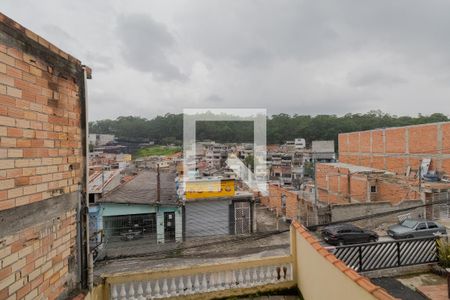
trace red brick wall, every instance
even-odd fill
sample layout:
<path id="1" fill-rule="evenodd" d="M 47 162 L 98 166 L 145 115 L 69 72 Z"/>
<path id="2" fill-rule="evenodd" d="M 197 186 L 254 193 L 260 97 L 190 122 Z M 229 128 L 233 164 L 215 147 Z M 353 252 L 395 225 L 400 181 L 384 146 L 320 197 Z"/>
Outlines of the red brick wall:
<path id="1" fill-rule="evenodd" d="M 37 35 L 4 16 L 0 14 L 0 30 L 5 30 L 0 38 L 0 207 L 0 211 L 16 211 L 34 203 L 43 203 L 47 199 L 76 193 L 82 180 L 83 162 L 81 135 L 81 107 L 79 81 L 80 77 L 76 76 L 82 69 L 80 62 Z M 13 233 L 0 237 L 0 299 L 29 299 L 42 298 L 55 299 L 69 288 L 69 257 L 75 258 L 76 224 L 75 209 L 57 211 L 59 217 L 37 220 L 28 227 L 18 229 Z M 27 218 L 33 218 L 32 212 Z"/>
<path id="2" fill-rule="evenodd" d="M 42 296 L 52 300 L 56 298 L 64 291 L 67 278 L 68 271 L 68 258 L 72 254 L 75 243 L 76 232 L 75 215 L 75 211 L 71 211 L 49 223 L 45 222 L 36 226 L 2 238 L 4 241 L 0 249 L 0 258 L 2 265 L 0 272 L 0 299 L 34 299 Z"/>
<path id="3" fill-rule="evenodd" d="M 292 220 L 296 220 L 298 215 L 298 200 L 297 193 L 294 192 L 275 185 L 269 184 L 269 197 L 262 197 L 266 199 L 261 199 L 261 203 L 267 207 L 273 209 L 277 212 L 279 216 L 283 215 Z M 285 215 L 282 210 L 281 205 L 281 196 L 284 194 L 286 197 L 286 208 Z"/>
<path id="4" fill-rule="evenodd" d="M 348 168 L 334 166 L 333 164 L 319 164 L 316 164 L 316 179 L 318 190 L 318 200 L 322 202 L 336 204 L 349 203 L 351 198 L 351 202 L 359 202 L 363 203 L 369 201 L 389 201 L 395 204 L 404 200 L 413 200 L 420 199 L 420 195 L 416 190 L 417 182 L 409 181 L 406 177 L 372 173 L 368 175 L 360 173 L 355 173 L 350 175 L 350 196 L 348 192 Z M 371 184 L 377 186 L 377 193 L 368 195 Z"/>
<path id="5" fill-rule="evenodd" d="M 445 161 L 450 159 L 450 122 L 410 126 L 395 128 L 379 129 L 368 131 L 339 134 L 339 160 L 346 163 L 367 166 L 379 169 L 384 169 L 404 175 L 409 165 L 412 169 L 417 169 L 422 158 L 432 158 L 431 169 L 450 174 L 450 169 L 448 165 Z M 372 140 L 372 145 L 370 148 L 370 137 Z"/>
<path id="6" fill-rule="evenodd" d="M 368 183 L 367 176 L 359 174 L 354 174 L 350 176 L 351 184 L 350 182 L 351 195 L 352 201 L 365 202 L 367 201 L 367 195 Z"/>
<path id="7" fill-rule="evenodd" d="M 377 187 L 378 191 L 376 198 L 381 201 L 389 201 L 395 205 L 403 200 L 419 200 L 421 195 L 417 192 L 406 183 L 396 183 L 385 181 L 378 181 Z"/>

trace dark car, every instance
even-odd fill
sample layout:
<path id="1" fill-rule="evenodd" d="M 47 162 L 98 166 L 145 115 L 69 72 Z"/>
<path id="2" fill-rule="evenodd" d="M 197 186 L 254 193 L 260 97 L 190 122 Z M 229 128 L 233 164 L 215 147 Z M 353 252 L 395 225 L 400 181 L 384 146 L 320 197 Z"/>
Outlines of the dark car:
<path id="1" fill-rule="evenodd" d="M 373 231 L 362 229 L 354 225 L 345 223 L 341 224 L 328 226 L 323 229 L 321 233 L 324 240 L 328 243 L 334 245 L 340 245 L 360 243 L 376 242 L 378 239 L 378 234 Z"/>
<path id="2" fill-rule="evenodd" d="M 387 234 L 395 239 L 411 238 L 424 237 L 428 237 L 439 234 L 446 235 L 446 228 L 436 222 L 427 220 L 419 219 L 406 219 L 398 224 L 390 226 L 387 231 Z"/>

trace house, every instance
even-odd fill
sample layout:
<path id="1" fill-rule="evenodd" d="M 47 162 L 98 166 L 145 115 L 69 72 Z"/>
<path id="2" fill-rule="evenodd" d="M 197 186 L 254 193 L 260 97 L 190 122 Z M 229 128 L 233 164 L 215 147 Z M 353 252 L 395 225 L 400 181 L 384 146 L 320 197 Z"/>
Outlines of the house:
<path id="1" fill-rule="evenodd" d="M 178 241 L 182 240 L 182 210 L 181 205 L 177 202 L 175 183 L 175 171 L 173 168 L 166 171 L 162 171 L 159 173 L 155 170 L 144 170 L 128 181 L 124 183 L 97 200 L 96 205 L 90 208 L 90 214 L 96 221 L 97 227 L 97 231 L 103 231 L 106 241 L 117 242 L 122 242 L 137 238 L 143 238 L 150 243 L 159 244 Z"/>

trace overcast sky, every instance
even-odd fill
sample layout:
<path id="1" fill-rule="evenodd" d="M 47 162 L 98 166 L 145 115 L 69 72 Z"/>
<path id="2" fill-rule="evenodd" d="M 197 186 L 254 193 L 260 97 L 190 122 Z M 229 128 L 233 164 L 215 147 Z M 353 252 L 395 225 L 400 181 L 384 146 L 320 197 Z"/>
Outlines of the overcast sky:
<path id="1" fill-rule="evenodd" d="M 254 108 L 266 108 L 270 114 L 282 112 L 304 114 L 344 114 L 348 112 L 365 112 L 376 109 L 399 115 L 429 114 L 435 112 L 450 113 L 450 1 L 379 1 L 355 1 L 220 0 L 187 1 L 111 0 L 1 0 L 0 8 L 2 12 L 47 39 L 93 68 L 93 78 L 89 83 L 89 115 L 92 120 L 128 115 L 137 115 L 150 118 L 160 114 L 182 112 L 183 108 L 201 107 Z"/>

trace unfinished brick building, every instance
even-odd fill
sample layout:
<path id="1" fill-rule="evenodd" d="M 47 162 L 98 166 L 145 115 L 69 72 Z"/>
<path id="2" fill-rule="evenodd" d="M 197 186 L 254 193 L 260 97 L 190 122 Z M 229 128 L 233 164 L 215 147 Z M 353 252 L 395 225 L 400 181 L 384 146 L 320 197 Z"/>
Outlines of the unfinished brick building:
<path id="1" fill-rule="evenodd" d="M 87 282 L 87 264 L 88 260 L 85 226 L 77 226 L 79 220 L 85 225 L 84 200 L 86 160 L 85 79 L 90 76 L 90 71 L 77 60 L 44 39 L 0 13 L 0 299 L 47 299 L 64 298 L 74 289 Z"/>
<path id="2" fill-rule="evenodd" d="M 373 212 L 385 211 L 399 206 L 415 206 L 420 205 L 419 199 L 427 203 L 449 199 L 450 184 L 444 181 L 438 182 L 428 182 L 422 179 L 420 168 L 422 161 L 426 159 L 432 159 L 428 170 L 441 178 L 446 178 L 450 173 L 450 122 L 436 123 L 392 128 L 378 129 L 367 131 L 339 134 L 339 163 L 316 164 L 316 194 L 318 203 L 322 205 L 330 205 L 332 220 L 336 220 L 337 205 L 344 205 L 353 204 L 346 207 L 349 212 L 361 208 L 354 205 L 360 204 L 365 205 Z M 428 206 L 425 212 L 417 210 L 417 215 L 425 215 L 429 218 L 441 217 L 443 212 L 439 210 L 438 205 Z M 352 217 L 342 209 L 341 216 Z M 382 203 L 393 206 L 391 208 L 383 206 Z"/>
<path id="3" fill-rule="evenodd" d="M 316 178 L 317 196 L 320 201 L 329 204 L 363 203 L 381 201 L 387 201 L 396 204 L 404 200 L 416 200 L 420 199 L 420 193 L 418 187 L 418 180 L 413 178 L 408 178 L 404 176 L 398 176 L 390 172 L 384 170 L 374 169 L 369 167 L 353 165 L 344 163 L 322 163 L 316 165 Z"/>
<path id="4" fill-rule="evenodd" d="M 430 169 L 443 173 L 450 174 L 450 122 L 437 123 L 390 128 L 379 129 L 357 132 L 345 133 L 339 134 L 339 161 L 342 162 L 361 166 L 365 166 L 394 172 L 398 174 L 405 175 L 409 167 L 414 171 L 418 170 L 422 159 L 427 158 L 431 158 L 431 164 Z"/>
<path id="5" fill-rule="evenodd" d="M 298 194 L 296 191 L 284 188 L 273 184 L 269 184 L 269 192 L 267 196 L 261 198 L 261 203 L 265 206 L 276 212 L 277 216 L 285 218 L 291 220 L 298 220 L 298 200 Z"/>

